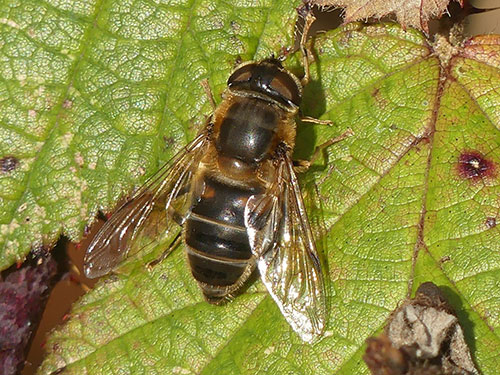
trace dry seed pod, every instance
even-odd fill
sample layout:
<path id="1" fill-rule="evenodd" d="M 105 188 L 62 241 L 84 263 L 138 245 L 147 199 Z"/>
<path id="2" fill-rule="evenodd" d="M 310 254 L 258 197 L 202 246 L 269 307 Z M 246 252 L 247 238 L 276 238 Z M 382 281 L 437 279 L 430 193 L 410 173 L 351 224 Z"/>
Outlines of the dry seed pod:
<path id="1" fill-rule="evenodd" d="M 419 286 L 415 298 L 405 301 L 391 316 L 383 334 L 376 338 L 371 338 L 367 340 L 368 347 L 363 358 L 374 375 L 474 375 L 479 373 L 473 362 L 460 325 L 453 309 L 446 300 L 439 288 L 431 282 L 426 282 Z"/>

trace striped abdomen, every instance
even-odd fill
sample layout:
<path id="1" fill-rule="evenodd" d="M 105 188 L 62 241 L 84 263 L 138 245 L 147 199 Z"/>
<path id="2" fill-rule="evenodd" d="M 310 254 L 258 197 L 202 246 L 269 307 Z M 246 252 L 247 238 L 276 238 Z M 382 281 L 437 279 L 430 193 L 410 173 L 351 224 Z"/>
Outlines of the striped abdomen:
<path id="1" fill-rule="evenodd" d="M 264 163 L 271 158 L 273 151 L 282 140 L 283 133 L 279 131 L 281 124 L 289 125 L 288 118 L 293 115 L 276 104 L 273 98 L 262 97 L 258 92 L 254 98 L 248 91 L 244 96 L 228 95 L 222 105 L 218 107 L 213 117 L 213 135 L 211 149 L 204 164 L 206 169 L 196 183 L 200 188 L 195 189 L 191 214 L 186 222 L 185 239 L 188 249 L 188 255 L 193 275 L 200 285 L 204 294 L 208 301 L 215 303 L 238 288 L 248 275 L 248 266 L 254 266 L 248 262 L 252 257 L 249 239 L 244 221 L 245 206 L 251 195 L 264 194 L 266 189 L 261 168 Z M 258 80 L 262 85 L 267 81 L 262 78 Z M 288 133 L 294 137 L 294 129 Z"/>
<path id="2" fill-rule="evenodd" d="M 207 299 L 212 302 L 218 302 L 238 280 L 245 270 L 252 255 L 246 230 L 244 224 L 244 211 L 247 200 L 252 195 L 261 193 L 263 189 L 259 187 L 242 187 L 232 185 L 207 174 L 202 177 L 204 188 L 202 194 L 192 208 L 191 214 L 185 225 L 185 240 L 188 247 L 188 255 L 193 275 L 200 284 Z"/>

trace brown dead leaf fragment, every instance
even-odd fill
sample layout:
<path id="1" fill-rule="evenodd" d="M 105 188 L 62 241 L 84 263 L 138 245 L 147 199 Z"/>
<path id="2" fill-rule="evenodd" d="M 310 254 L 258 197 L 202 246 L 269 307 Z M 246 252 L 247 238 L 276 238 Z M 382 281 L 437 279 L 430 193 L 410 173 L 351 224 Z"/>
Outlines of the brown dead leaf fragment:
<path id="1" fill-rule="evenodd" d="M 404 27 L 413 27 L 423 31 L 428 32 L 428 21 L 434 18 L 440 18 L 446 10 L 450 0 L 394 0 L 390 1 L 384 0 L 311 0 L 306 3 L 311 6 L 315 5 L 321 8 L 340 7 L 345 9 L 344 20 L 346 23 L 371 18 L 380 18 L 394 13 L 398 22 Z M 462 5 L 463 0 L 456 0 Z"/>
<path id="2" fill-rule="evenodd" d="M 367 349 L 363 358 L 373 375 L 471 375 L 479 374 L 473 362 L 460 325 L 453 309 L 448 303 L 439 288 L 431 282 L 427 282 L 420 285 L 415 298 L 405 301 L 391 316 L 383 334 L 376 338 L 368 338 L 367 343 Z"/>

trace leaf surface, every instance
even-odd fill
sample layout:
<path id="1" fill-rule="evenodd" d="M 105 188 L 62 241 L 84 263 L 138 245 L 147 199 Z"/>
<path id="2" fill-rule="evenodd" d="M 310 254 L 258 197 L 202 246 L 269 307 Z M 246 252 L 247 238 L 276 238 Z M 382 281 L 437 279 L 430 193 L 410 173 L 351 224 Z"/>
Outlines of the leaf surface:
<path id="1" fill-rule="evenodd" d="M 500 42 L 497 37 L 479 37 L 452 51 L 449 62 L 418 33 L 391 25 L 364 26 L 352 24 L 316 38 L 312 82 L 305 90 L 303 114 L 334 120 L 334 128 L 299 123 L 296 158 L 309 158 L 315 146 L 351 127 L 355 135 L 324 150 L 324 154 L 301 179 L 306 202 L 319 247 L 327 262 L 329 319 L 324 339 L 313 345 L 303 344 L 285 321 L 259 281 L 252 284 L 242 295 L 223 307 L 208 305 L 191 277 L 182 247 L 149 272 L 141 260 L 132 260 L 129 273 L 109 276 L 75 306 L 68 321 L 46 343 L 50 354 L 38 372 L 78 374 L 142 373 L 203 374 L 368 374 L 362 359 L 365 339 L 381 329 L 392 309 L 424 280 L 441 286 L 458 312 L 475 361 L 484 374 L 496 374 L 500 349 L 500 280 L 497 218 L 499 181 Z M 264 58 L 292 44 L 296 2 L 231 3 L 200 1 L 176 2 L 102 1 L 95 3 L 10 3 L 1 6 L 6 21 L 0 24 L 5 42 L 1 86 L 1 155 L 14 155 L 21 161 L 16 169 L 2 174 L 2 263 L 4 267 L 23 257 L 34 243 L 54 241 L 61 231 L 76 240 L 99 208 L 110 209 L 123 192 L 142 181 L 192 137 L 211 109 L 198 82 L 208 77 L 217 99 L 239 54 L 243 60 Z M 73 22 L 78 38 L 63 37 L 60 28 Z M 291 59 L 288 67 L 297 72 L 296 60 Z M 38 117 L 29 119 L 33 107 Z"/>
<path id="2" fill-rule="evenodd" d="M 32 247 L 53 244 L 62 233 L 74 241 L 80 240 L 86 225 L 93 221 L 99 209 L 110 211 L 121 195 L 142 182 L 191 138 L 211 109 L 200 83 L 206 77 L 219 94 L 237 58 L 247 60 L 256 56 L 266 56 L 290 45 L 295 16 L 294 3 L 266 1 L 228 5 L 223 2 L 193 1 L 92 1 L 70 3 L 54 0 L 50 2 L 28 1 L 4 1 L 0 6 L 1 51 L 0 58 L 0 159 L 17 160 L 16 168 L 0 175 L 0 270 L 22 260 Z M 281 24 L 288 24 L 289 33 L 280 33 Z"/>

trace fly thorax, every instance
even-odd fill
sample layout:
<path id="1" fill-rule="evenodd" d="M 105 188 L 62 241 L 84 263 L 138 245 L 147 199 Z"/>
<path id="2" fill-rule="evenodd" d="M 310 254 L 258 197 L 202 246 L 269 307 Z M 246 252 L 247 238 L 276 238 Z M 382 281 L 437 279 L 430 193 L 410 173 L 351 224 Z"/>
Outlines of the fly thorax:
<path id="1" fill-rule="evenodd" d="M 220 119 L 219 132 L 215 143 L 218 153 L 225 157 L 238 159 L 244 163 L 251 164 L 258 163 L 270 156 L 272 146 L 275 142 L 276 134 L 281 114 L 280 110 L 264 101 L 253 98 L 236 98 L 227 110 L 224 116 Z"/>

